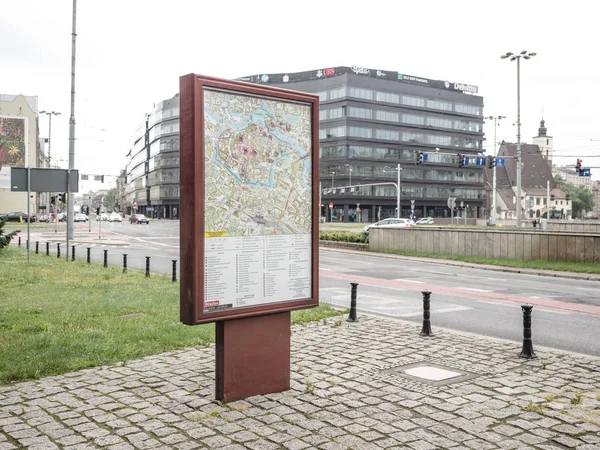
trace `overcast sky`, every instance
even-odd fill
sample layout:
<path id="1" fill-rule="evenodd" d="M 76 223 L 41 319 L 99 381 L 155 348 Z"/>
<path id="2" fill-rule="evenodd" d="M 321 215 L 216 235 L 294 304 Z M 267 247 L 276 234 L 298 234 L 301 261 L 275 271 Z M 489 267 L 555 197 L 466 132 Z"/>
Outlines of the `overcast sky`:
<path id="1" fill-rule="evenodd" d="M 449 0 L 360 2 L 312 0 L 289 2 L 264 0 L 260 1 L 128 0 L 79 0 L 77 7 L 76 128 L 75 166 L 81 173 L 117 175 L 124 165 L 131 135 L 153 104 L 178 93 L 180 76 L 191 72 L 226 78 L 263 73 L 297 72 L 334 66 L 359 66 L 476 85 L 484 99 L 484 116 L 508 116 L 497 129 L 497 140 L 516 142 L 516 63 L 499 59 L 504 52 L 536 51 L 537 57 L 521 63 L 521 106 L 522 142 L 531 142 L 543 115 L 554 145 L 557 163 L 574 165 L 577 157 L 583 158 L 584 166 L 600 166 L 600 151 L 600 65 L 598 61 L 598 21 L 600 6 L 590 1 L 561 2 L 510 0 L 500 2 Z M 53 110 L 63 113 L 52 120 L 52 157 L 63 159 L 62 167 L 67 167 L 70 94 L 72 0 L 22 0 L 2 2 L 0 21 L 0 93 L 38 96 L 40 110 Z M 493 152 L 494 121 L 485 124 L 487 152 Z M 42 136 L 47 136 L 48 122 L 44 114 L 39 125 Z M 600 178 L 600 169 L 592 170 L 595 178 Z"/>

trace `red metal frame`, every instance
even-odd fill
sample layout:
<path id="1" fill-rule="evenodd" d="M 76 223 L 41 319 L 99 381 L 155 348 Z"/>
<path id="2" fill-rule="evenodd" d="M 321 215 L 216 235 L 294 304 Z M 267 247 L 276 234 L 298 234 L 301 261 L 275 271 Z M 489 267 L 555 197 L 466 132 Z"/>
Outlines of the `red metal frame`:
<path id="1" fill-rule="evenodd" d="M 180 77 L 180 259 L 181 271 L 180 294 L 180 318 L 183 323 L 190 325 L 282 312 L 318 306 L 319 279 L 318 275 L 319 213 L 319 138 L 318 134 L 319 114 L 319 99 L 317 95 L 192 74 Z M 241 95 L 255 95 L 265 97 L 271 100 L 294 101 L 310 104 L 312 108 L 312 278 L 312 294 L 310 298 L 208 312 L 204 312 L 204 241 L 205 237 L 204 214 L 205 193 L 204 130 L 204 87 L 231 91 Z"/>

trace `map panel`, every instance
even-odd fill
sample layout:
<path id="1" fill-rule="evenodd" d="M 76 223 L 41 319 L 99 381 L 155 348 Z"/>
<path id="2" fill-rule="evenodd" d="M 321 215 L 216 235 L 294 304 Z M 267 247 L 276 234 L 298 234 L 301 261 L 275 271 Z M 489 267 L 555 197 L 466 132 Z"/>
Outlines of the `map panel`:
<path id="1" fill-rule="evenodd" d="M 242 236 L 311 233 L 312 215 L 312 153 L 311 105 L 301 104 L 205 89 L 204 94 L 205 141 L 205 229 L 208 236 Z"/>
<path id="2" fill-rule="evenodd" d="M 312 294 L 312 227 L 313 215 L 312 192 L 312 105 L 215 90 L 204 89 L 205 227 L 204 275 L 205 279 L 204 312 L 309 298 Z"/>

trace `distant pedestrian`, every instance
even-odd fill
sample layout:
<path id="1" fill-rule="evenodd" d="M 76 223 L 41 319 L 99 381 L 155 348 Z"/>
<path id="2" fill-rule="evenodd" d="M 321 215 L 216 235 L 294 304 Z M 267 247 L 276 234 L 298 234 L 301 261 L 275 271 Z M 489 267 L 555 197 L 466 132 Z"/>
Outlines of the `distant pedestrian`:
<path id="1" fill-rule="evenodd" d="M 537 220 L 535 218 L 532 222 L 534 228 L 536 228 L 537 224 Z"/>

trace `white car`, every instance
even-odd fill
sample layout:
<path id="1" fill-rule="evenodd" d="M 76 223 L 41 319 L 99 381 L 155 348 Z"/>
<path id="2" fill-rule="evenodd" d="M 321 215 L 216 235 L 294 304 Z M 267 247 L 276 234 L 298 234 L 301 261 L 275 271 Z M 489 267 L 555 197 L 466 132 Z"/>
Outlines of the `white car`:
<path id="1" fill-rule="evenodd" d="M 87 222 L 88 220 L 88 216 L 82 213 L 76 213 L 74 217 L 74 222 Z"/>
<path id="2" fill-rule="evenodd" d="M 431 217 L 425 217 L 417 220 L 416 224 L 418 225 L 427 224 L 434 224 L 434 219 Z"/>
<path id="3" fill-rule="evenodd" d="M 410 227 L 414 226 L 414 222 L 408 219 L 398 218 L 389 218 L 382 220 L 373 224 L 367 225 L 364 229 L 364 231 L 368 231 L 371 228 L 399 228 Z"/>
<path id="4" fill-rule="evenodd" d="M 109 222 L 122 222 L 122 218 L 120 214 L 115 212 L 113 214 L 112 212 L 108 219 Z"/>
<path id="5" fill-rule="evenodd" d="M 96 219 L 98 221 L 108 221 L 109 217 L 106 213 L 102 213 L 98 216 L 97 214 Z"/>

